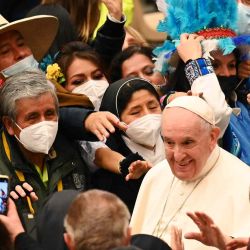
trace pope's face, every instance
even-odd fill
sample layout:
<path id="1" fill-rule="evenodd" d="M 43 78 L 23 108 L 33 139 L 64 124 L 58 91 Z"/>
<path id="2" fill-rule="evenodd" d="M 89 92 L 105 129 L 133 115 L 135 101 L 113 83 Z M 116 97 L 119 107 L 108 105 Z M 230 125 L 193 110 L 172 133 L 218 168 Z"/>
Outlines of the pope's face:
<path id="1" fill-rule="evenodd" d="M 166 158 L 174 175 L 181 180 L 190 181 L 196 178 L 202 170 L 205 165 L 207 160 L 215 146 L 217 141 L 217 133 L 208 125 L 197 115 L 189 111 L 182 108 L 175 108 L 177 107 L 165 109 L 162 121 L 162 134 L 165 146 Z"/>
<path id="2" fill-rule="evenodd" d="M 0 34 L 0 71 L 7 68 L 12 65 L 25 58 L 31 55 L 32 55 L 31 49 L 26 45 L 24 39 L 19 32 L 15 31 L 9 31 L 2 34 Z"/>

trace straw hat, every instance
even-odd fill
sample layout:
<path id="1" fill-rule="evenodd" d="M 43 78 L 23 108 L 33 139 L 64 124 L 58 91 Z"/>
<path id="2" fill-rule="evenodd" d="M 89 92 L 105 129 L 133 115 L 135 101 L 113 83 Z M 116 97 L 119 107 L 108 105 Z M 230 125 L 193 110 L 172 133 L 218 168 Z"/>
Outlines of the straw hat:
<path id="1" fill-rule="evenodd" d="M 30 48 L 34 56 L 38 61 L 42 59 L 49 49 L 57 33 L 59 23 L 56 17 L 47 15 L 39 15 L 27 18 L 24 18 L 10 23 L 0 14 L 0 35 L 4 33 L 9 31 L 14 30 L 18 31 L 24 38 L 25 42 Z"/>

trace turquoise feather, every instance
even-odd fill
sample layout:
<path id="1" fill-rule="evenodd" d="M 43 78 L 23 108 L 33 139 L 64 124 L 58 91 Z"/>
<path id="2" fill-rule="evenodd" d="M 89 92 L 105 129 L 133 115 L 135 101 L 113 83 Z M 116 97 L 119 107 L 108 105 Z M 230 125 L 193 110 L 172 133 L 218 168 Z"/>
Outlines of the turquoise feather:
<path id="1" fill-rule="evenodd" d="M 173 39 L 179 39 L 180 35 L 185 32 L 190 33 L 194 33 L 201 30 L 205 28 L 211 28 L 220 27 L 229 28 L 235 30 L 237 26 L 237 2 L 233 0 L 192 0 L 169 0 L 165 2 L 167 2 L 168 6 L 166 16 L 158 25 L 158 31 L 162 32 L 166 32 Z"/>
<path id="2" fill-rule="evenodd" d="M 225 39 L 221 39 L 218 41 L 218 45 L 221 50 L 223 53 L 223 55 L 226 55 L 232 53 L 233 51 L 236 47 L 231 38 L 223 38 Z"/>
<path id="3" fill-rule="evenodd" d="M 176 49 L 177 44 L 174 43 L 180 39 L 180 35 L 183 33 L 195 33 L 202 30 L 210 28 L 228 28 L 232 30 L 237 30 L 238 13 L 237 8 L 237 0 L 165 0 L 167 7 L 165 18 L 160 22 L 157 29 L 161 32 L 166 32 L 172 40 L 171 41 L 167 40 L 161 47 L 157 47 L 154 52 L 160 59 L 157 67 L 164 73 L 171 70 L 168 63 L 172 55 Z M 246 44 L 250 45 L 250 35 L 244 35 L 246 36 L 224 38 L 222 39 L 216 39 L 218 43 L 217 48 L 222 50 L 224 55 L 232 52 L 235 48 Z M 243 54 L 247 52 L 242 51 Z"/>

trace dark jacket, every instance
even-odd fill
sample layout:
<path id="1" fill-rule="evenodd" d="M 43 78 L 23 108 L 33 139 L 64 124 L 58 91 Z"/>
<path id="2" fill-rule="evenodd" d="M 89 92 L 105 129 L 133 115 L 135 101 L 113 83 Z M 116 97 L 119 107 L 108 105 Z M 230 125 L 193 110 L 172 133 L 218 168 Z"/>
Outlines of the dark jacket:
<path id="1" fill-rule="evenodd" d="M 108 69 L 110 63 L 117 53 L 119 53 L 122 49 L 125 37 L 125 33 L 124 26 L 125 22 L 121 23 L 116 23 L 111 21 L 107 18 L 105 23 L 101 26 L 97 32 L 96 38 L 91 43 L 91 45 L 100 56 L 105 64 L 104 68 Z"/>
<path id="2" fill-rule="evenodd" d="M 62 179 L 63 189 L 73 189 L 81 191 L 89 188 L 90 183 L 88 170 L 80 155 L 78 148 L 78 144 L 69 140 L 58 133 L 53 146 L 53 157 L 48 157 L 45 162 L 48 173 L 48 184 L 46 188 L 33 164 L 26 160 L 20 150 L 16 140 L 14 137 L 8 135 L 7 132 L 1 131 L 0 150 L 0 174 L 8 175 L 10 178 L 10 190 L 13 190 L 16 185 L 20 183 L 20 181 L 17 176 L 16 171 L 17 170 L 23 173 L 26 182 L 32 186 L 39 199 L 37 202 L 33 202 L 32 205 L 35 211 L 35 215 L 39 211 L 45 199 L 51 194 L 57 190 L 57 184 Z M 19 199 L 16 203 L 18 211 L 22 221 L 28 232 L 34 234 L 34 220 L 28 219 L 27 214 L 30 214 L 30 210 L 26 199 Z M 10 150 L 11 159 L 10 162 L 6 154 L 6 147 L 3 143 L 3 133 L 6 135 L 7 143 Z"/>
<path id="3" fill-rule="evenodd" d="M 98 139 L 95 135 L 91 133 L 86 131 L 84 123 L 89 114 L 90 114 L 95 111 L 86 109 L 87 108 L 72 106 L 68 106 L 66 107 L 60 107 L 59 112 L 59 130 L 62 134 L 66 136 L 71 140 L 78 140 L 93 141 L 97 141 Z"/>
<path id="4" fill-rule="evenodd" d="M 45 250 L 40 246 L 38 242 L 31 237 L 25 232 L 18 234 L 15 240 L 15 250 Z"/>
<path id="5" fill-rule="evenodd" d="M 26 233 L 22 233 L 18 235 L 15 240 L 15 249 L 18 250 L 64 250 L 68 249 L 65 244 L 63 235 L 64 231 L 64 218 L 71 203 L 75 198 L 79 192 L 75 190 L 64 190 L 61 192 L 56 192 L 51 195 L 45 202 L 39 212 L 37 218 L 37 241 L 33 239 Z"/>

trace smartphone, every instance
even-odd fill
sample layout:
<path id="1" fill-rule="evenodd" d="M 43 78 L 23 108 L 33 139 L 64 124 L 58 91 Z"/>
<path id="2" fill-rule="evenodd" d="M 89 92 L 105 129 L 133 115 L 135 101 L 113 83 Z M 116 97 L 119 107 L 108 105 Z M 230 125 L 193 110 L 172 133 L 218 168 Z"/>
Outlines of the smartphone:
<path id="1" fill-rule="evenodd" d="M 6 175 L 0 175 L 0 214 L 5 214 L 6 216 L 7 210 L 7 204 L 9 193 L 9 177 Z"/>

